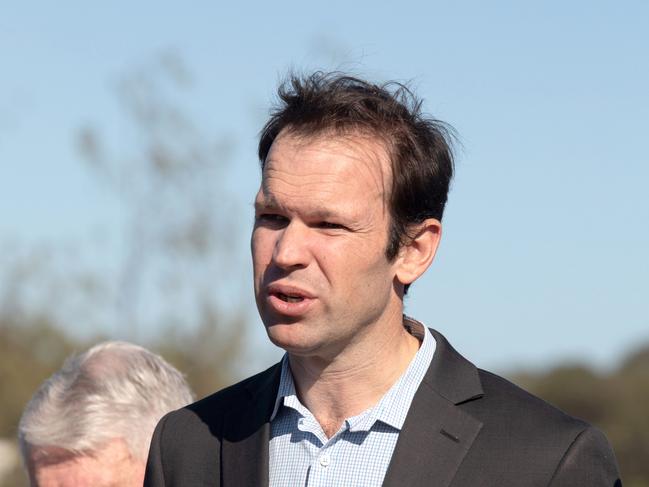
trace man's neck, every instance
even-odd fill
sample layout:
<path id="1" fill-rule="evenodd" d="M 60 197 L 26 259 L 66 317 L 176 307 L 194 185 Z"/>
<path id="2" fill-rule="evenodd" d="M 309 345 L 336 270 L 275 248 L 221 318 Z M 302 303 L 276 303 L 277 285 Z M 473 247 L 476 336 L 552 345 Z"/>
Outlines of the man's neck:
<path id="1" fill-rule="evenodd" d="M 333 436 L 347 418 L 355 416 L 375 405 L 405 371 L 419 348 L 419 341 L 414 337 L 400 323 L 383 330 L 376 330 L 364 343 L 356 344 L 352 350 L 347 349 L 333 359 L 325 359 L 318 357 L 290 356 L 290 365 L 298 396 L 320 424 L 327 437 Z"/>

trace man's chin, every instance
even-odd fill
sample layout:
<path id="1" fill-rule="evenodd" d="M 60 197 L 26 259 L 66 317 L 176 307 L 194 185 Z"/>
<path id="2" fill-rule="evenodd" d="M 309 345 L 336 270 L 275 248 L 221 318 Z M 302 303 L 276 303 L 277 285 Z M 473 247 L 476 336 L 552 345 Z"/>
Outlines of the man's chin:
<path id="1" fill-rule="evenodd" d="M 267 334 L 271 342 L 278 347 L 293 355 L 310 355 L 314 350 L 318 348 L 317 344 L 304 335 L 303 330 L 300 330 L 300 323 L 292 322 L 279 322 L 270 325 L 266 325 Z"/>

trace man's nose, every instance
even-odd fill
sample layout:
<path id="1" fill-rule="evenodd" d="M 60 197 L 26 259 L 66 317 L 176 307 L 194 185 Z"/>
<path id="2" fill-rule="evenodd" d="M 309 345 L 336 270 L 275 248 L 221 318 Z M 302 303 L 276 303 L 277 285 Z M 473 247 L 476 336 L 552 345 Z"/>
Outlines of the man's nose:
<path id="1" fill-rule="evenodd" d="M 276 241 L 273 256 L 273 260 L 276 265 L 283 269 L 289 269 L 298 267 L 306 267 L 308 264 L 309 253 L 308 248 L 308 227 L 298 222 L 292 221 L 287 226 L 282 229 L 281 234 Z"/>

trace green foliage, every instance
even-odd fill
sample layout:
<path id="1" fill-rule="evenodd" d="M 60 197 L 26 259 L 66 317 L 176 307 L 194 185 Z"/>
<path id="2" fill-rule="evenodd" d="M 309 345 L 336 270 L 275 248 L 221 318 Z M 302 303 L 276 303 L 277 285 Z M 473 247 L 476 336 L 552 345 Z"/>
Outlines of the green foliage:
<path id="1" fill-rule="evenodd" d="M 161 339 L 150 347 L 161 355 L 185 374 L 197 398 L 201 398 L 222 388 L 232 383 L 236 373 L 236 369 L 241 363 L 241 352 L 243 347 L 247 322 L 244 317 L 237 317 L 230 319 L 218 315 L 214 309 L 204 309 L 203 318 L 198 327 L 191 331 L 182 330 L 171 326 L 161 332 Z"/>
<path id="2" fill-rule="evenodd" d="M 0 403 L 0 437 L 15 437 L 18 421 L 24 407 L 43 380 L 60 367 L 66 357 L 79 345 L 70 340 L 43 315 L 27 320 L 12 319 L 8 317 L 0 317 L 0 395 L 3 399 Z"/>

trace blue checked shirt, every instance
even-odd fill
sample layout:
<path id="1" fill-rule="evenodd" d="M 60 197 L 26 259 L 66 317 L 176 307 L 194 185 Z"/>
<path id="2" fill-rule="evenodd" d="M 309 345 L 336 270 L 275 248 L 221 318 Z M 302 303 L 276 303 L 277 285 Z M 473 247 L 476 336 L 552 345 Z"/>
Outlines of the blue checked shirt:
<path id="1" fill-rule="evenodd" d="M 436 345 L 435 341 L 429 330 L 416 320 L 406 319 L 405 324 L 407 329 L 422 342 L 420 348 L 404 373 L 379 401 L 376 405 L 356 416 L 346 419 L 338 432 L 328 439 L 312 414 L 298 399 L 286 354 L 283 359 L 280 383 L 273 413 L 271 417 L 271 436 L 269 448 L 269 465 L 270 487 L 291 487 L 300 486 L 311 487 L 330 486 L 377 487 L 382 484 L 400 432 L 413 398 L 432 360 Z"/>

